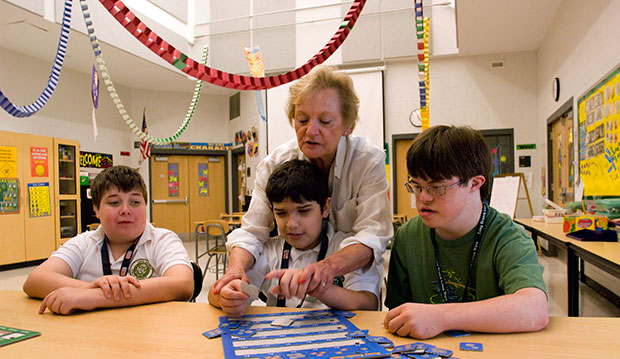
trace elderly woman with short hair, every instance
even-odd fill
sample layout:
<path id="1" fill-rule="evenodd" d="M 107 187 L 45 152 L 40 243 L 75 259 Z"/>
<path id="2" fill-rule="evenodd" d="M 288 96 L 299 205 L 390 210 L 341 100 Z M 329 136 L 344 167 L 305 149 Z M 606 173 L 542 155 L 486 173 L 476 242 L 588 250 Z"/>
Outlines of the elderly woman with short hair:
<path id="1" fill-rule="evenodd" d="M 267 180 L 272 171 L 284 162 L 293 159 L 303 159 L 314 163 L 328 175 L 332 201 L 330 220 L 336 231 L 351 233 L 350 237 L 344 240 L 338 252 L 304 269 L 300 281 L 307 292 L 314 290 L 320 285 L 326 289 L 334 278 L 359 269 L 365 270 L 375 261 L 380 263 L 388 241 L 393 235 L 385 165 L 385 155 L 383 150 L 371 144 L 367 138 L 351 135 L 357 121 L 359 102 L 350 77 L 344 73 L 335 71 L 333 67 L 319 66 L 291 86 L 286 111 L 288 118 L 296 133 L 296 138 L 281 145 L 259 163 L 250 206 L 242 221 L 242 226 L 229 234 L 227 244 L 230 255 L 227 273 L 217 281 L 214 287 L 216 292 L 232 279 L 238 278 L 248 281 L 245 272 L 262 252 L 263 243 L 268 240 L 274 220 L 265 192 Z"/>

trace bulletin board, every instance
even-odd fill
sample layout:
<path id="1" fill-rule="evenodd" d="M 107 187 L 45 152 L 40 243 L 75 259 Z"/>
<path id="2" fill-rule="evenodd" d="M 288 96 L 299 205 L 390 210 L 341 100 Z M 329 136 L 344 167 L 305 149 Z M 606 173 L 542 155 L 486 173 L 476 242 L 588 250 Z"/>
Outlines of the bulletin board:
<path id="1" fill-rule="evenodd" d="M 584 184 L 584 195 L 591 196 L 620 196 L 620 188 L 618 184 L 620 180 L 620 145 L 619 141 L 620 131 L 618 124 L 620 116 L 620 66 L 578 100 L 579 165 L 581 179 Z"/>

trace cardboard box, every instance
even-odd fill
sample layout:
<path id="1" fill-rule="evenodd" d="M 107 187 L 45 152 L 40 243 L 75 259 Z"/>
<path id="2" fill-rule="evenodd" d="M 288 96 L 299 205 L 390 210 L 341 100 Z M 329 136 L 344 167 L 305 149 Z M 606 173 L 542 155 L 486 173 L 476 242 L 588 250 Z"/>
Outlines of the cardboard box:
<path id="1" fill-rule="evenodd" d="M 563 231 L 566 233 L 573 232 L 584 229 L 587 229 L 596 231 L 600 231 L 608 229 L 608 219 L 606 216 L 586 214 L 587 215 L 565 215 L 563 218 Z"/>

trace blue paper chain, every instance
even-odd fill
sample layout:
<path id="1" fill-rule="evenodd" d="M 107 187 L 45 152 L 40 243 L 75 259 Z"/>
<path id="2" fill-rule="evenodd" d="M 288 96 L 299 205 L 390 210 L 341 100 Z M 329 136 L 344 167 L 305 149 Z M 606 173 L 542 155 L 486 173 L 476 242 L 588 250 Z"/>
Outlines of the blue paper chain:
<path id="1" fill-rule="evenodd" d="M 12 116 L 20 118 L 31 116 L 39 111 L 47 102 L 56 88 L 65 57 L 70 30 L 71 14 L 72 0 L 66 0 L 64 7 L 61 32 L 57 50 L 53 66 L 46 86 L 37 100 L 33 104 L 24 106 L 15 105 L 0 91 L 0 106 Z"/>

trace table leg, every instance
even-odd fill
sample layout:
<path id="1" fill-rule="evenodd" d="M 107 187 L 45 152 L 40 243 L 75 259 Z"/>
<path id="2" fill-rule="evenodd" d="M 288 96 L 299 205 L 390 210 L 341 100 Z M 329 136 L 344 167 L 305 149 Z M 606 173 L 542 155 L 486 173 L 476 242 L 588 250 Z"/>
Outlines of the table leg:
<path id="1" fill-rule="evenodd" d="M 579 276 L 580 280 L 582 283 L 586 283 L 586 276 L 584 268 L 584 261 L 581 257 L 579 260 L 579 271 L 580 275 Z"/>
<path id="2" fill-rule="evenodd" d="M 579 283 L 578 258 L 574 251 L 570 245 L 567 245 L 567 266 L 568 288 L 568 316 L 573 317 L 579 317 Z"/>

